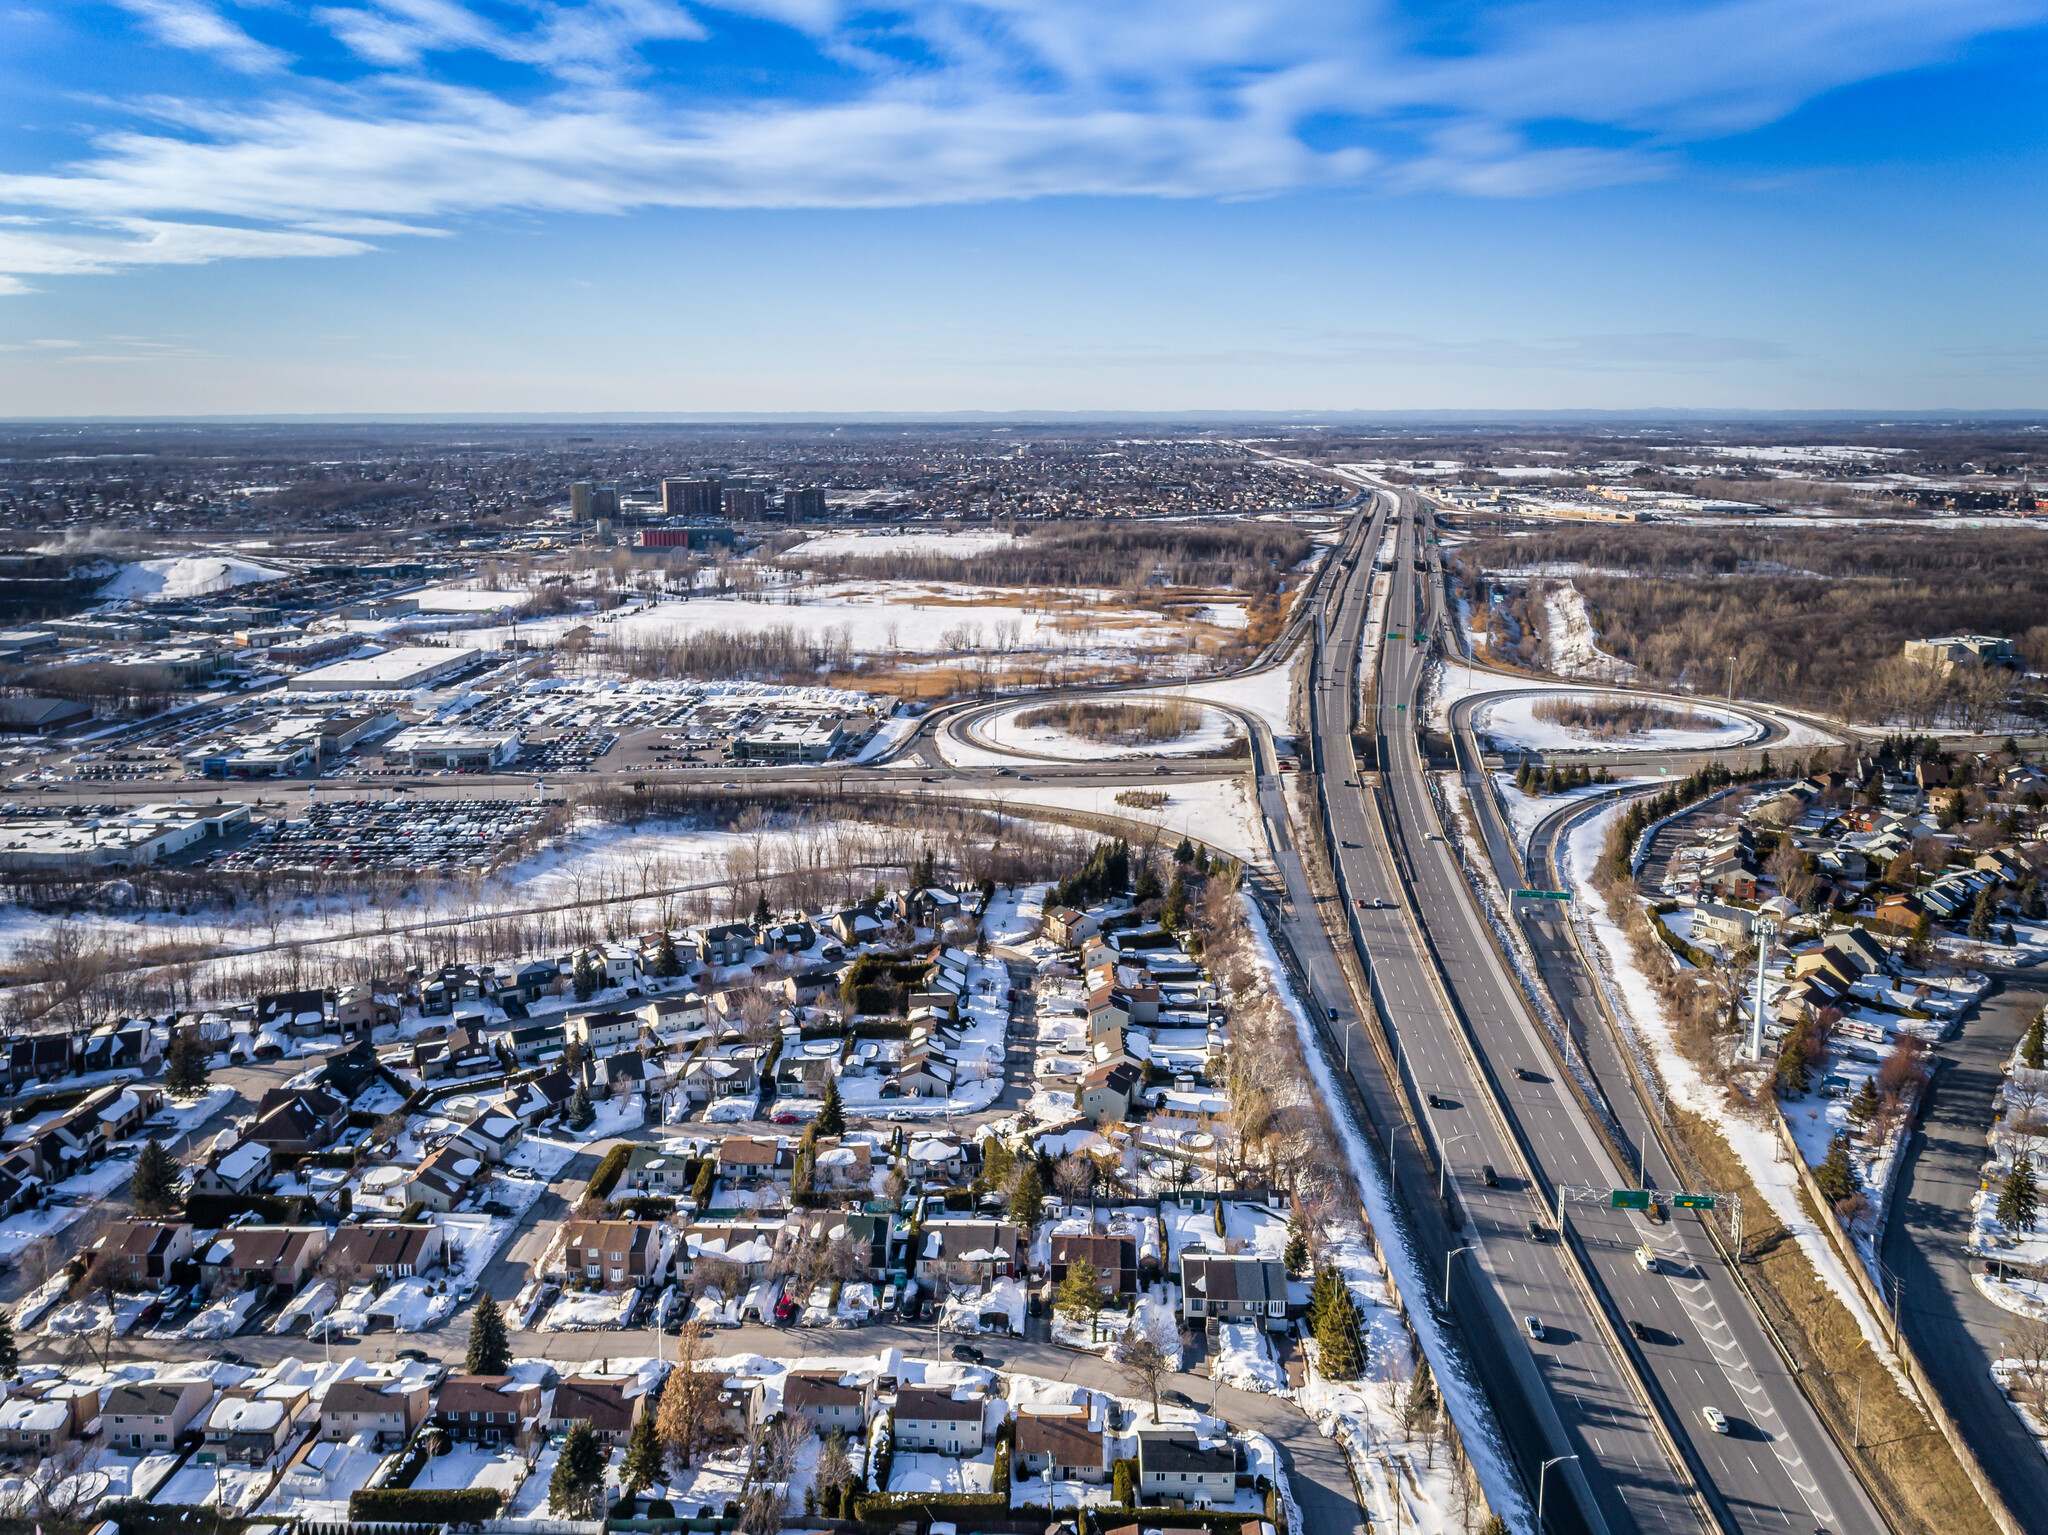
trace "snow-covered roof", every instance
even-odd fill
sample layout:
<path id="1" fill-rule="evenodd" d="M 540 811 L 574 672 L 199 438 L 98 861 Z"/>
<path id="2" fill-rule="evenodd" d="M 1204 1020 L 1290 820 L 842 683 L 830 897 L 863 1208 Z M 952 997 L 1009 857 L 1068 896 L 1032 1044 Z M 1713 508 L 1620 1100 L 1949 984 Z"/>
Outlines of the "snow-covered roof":
<path id="1" fill-rule="evenodd" d="M 224 1397 L 217 1403 L 208 1419 L 207 1430 L 215 1432 L 264 1432 L 273 1430 L 283 1421 L 286 1403 L 278 1400 L 256 1398 Z"/>

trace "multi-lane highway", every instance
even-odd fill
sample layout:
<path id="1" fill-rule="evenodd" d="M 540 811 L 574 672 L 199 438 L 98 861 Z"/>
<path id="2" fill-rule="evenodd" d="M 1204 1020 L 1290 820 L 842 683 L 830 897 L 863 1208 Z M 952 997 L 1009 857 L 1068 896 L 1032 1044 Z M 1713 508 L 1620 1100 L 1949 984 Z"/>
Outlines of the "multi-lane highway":
<path id="1" fill-rule="evenodd" d="M 1793 1382 L 1707 1234 L 1689 1215 L 1655 1226 L 1638 1214 L 1593 1203 L 1565 1203 L 1568 1245 L 1531 1235 L 1532 1207 L 1551 1206 L 1558 1185 L 1625 1187 L 1635 1184 L 1588 1118 L 1502 963 L 1430 800 L 1415 721 L 1428 645 L 1413 643 L 1418 619 L 1426 637 L 1439 620 L 1414 568 L 1423 550 L 1412 501 L 1404 510 L 1392 564 L 1373 715 L 1359 726 L 1376 741 L 1382 785 L 1350 788 L 1348 710 L 1370 582 L 1354 580 L 1334 612 L 1318 685 L 1320 743 L 1343 893 L 1375 972 L 1406 1082 L 1426 1111 L 1428 1131 L 1456 1180 L 1477 1251 L 1463 1261 L 1491 1283 L 1499 1312 L 1536 1315 L 1552 1338 L 1523 1338 L 1569 1446 L 1565 1470 L 1589 1528 L 1697 1528 L 1696 1488 L 1715 1521 L 1734 1529 L 1880 1530 L 1883 1523 Z M 1657 1272 L 1644 1272 L 1635 1254 L 1646 1245 L 1657 1258 Z M 1707 1407 L 1726 1415 L 1728 1434 L 1707 1427 Z M 1623 1335 L 1629 1321 L 1645 1324 L 1644 1342 Z M 1480 1162 L 1491 1161 L 1499 1187 L 1486 1183 Z"/>

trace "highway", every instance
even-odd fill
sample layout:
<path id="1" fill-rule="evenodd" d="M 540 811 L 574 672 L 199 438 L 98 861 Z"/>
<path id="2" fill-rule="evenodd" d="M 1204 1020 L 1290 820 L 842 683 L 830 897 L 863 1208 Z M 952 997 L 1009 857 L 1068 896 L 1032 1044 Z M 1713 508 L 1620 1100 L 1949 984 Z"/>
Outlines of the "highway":
<path id="1" fill-rule="evenodd" d="M 1698 1519 L 1683 1490 L 1688 1474 L 1698 1478 L 1716 1520 L 1731 1529 L 1880 1530 L 1884 1524 L 1792 1380 L 1713 1244 L 1693 1216 L 1654 1225 L 1641 1215 L 1595 1203 L 1566 1203 L 1564 1221 L 1603 1293 L 1610 1319 L 1646 1323 L 1651 1340 L 1640 1345 L 1594 1319 L 1557 1246 L 1531 1242 L 1526 1223 L 1531 1190 L 1490 1189 L 1470 1173 L 1482 1154 L 1530 1172 L 1545 1196 L 1560 1185 L 1633 1186 L 1572 1090 L 1494 947 L 1429 795 L 1414 721 L 1428 647 L 1411 642 L 1419 615 L 1426 636 L 1438 626 L 1435 582 L 1426 602 L 1415 578 L 1419 534 L 1412 512 L 1401 523 L 1373 725 L 1386 768 L 1383 796 L 1392 859 L 1412 886 L 1422 931 L 1441 963 L 1449 1009 L 1403 911 L 1354 911 L 1397 1029 L 1412 1018 L 1404 1054 L 1414 1090 L 1460 1106 L 1433 1115 L 1432 1134 L 1447 1149 L 1481 1245 L 1480 1261 L 1511 1309 L 1551 1304 L 1574 1338 L 1565 1346 L 1531 1348 L 1584 1472 L 1583 1493 L 1611 1529 L 1691 1528 Z M 1332 781 L 1333 835 L 1362 845 L 1342 853 L 1347 898 L 1400 900 L 1376 847 L 1365 791 L 1342 796 Z M 1347 592 L 1318 683 L 1328 707 L 1320 745 L 1335 769 L 1351 743 L 1336 721 L 1353 685 L 1348 666 L 1365 620 L 1365 593 Z M 1654 1394 L 1679 1455 L 1674 1464 L 1637 1382 Z M 1709 1405 L 1727 1415 L 1730 1433 L 1711 1433 L 1703 1417 Z M 1644 1273 L 1633 1254 L 1647 1242 L 1662 1272 Z M 1505 1128 L 1484 1110 L 1491 1094 L 1508 1119 Z"/>

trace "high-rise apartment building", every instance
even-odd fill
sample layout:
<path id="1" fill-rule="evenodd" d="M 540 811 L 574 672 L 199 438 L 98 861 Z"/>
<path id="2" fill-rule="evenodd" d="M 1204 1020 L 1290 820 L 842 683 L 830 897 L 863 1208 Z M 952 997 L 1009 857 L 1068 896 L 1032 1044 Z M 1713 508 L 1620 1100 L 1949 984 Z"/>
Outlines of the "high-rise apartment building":
<path id="1" fill-rule="evenodd" d="M 758 520 L 767 513 L 767 493 L 760 489 L 734 486 L 725 488 L 723 495 L 723 510 L 726 518 L 738 520 Z"/>
<path id="2" fill-rule="evenodd" d="M 616 519 L 619 511 L 619 492 L 616 484 L 600 484 L 588 482 L 574 482 L 570 487 L 572 520 L 579 523 L 603 519 Z"/>
<path id="3" fill-rule="evenodd" d="M 790 519 L 823 519 L 826 510 L 823 488 L 815 486 L 792 487 L 785 491 L 783 497 L 783 510 Z"/>
<path id="4" fill-rule="evenodd" d="M 716 478 L 675 478 L 662 481 L 662 510 L 665 518 L 698 518 L 718 515 L 722 506 L 722 482 Z"/>

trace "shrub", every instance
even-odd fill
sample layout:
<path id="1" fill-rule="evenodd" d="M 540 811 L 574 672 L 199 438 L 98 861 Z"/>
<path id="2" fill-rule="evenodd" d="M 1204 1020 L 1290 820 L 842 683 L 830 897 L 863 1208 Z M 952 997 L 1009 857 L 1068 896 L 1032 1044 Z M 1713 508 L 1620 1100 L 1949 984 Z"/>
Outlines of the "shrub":
<path id="1" fill-rule="evenodd" d="M 362 1489 L 350 1496 L 349 1517 L 352 1522 L 423 1523 L 461 1524 L 477 1523 L 497 1517 L 501 1497 L 495 1489 L 473 1487 L 458 1489 Z"/>
<path id="2" fill-rule="evenodd" d="M 608 1197 L 625 1170 L 631 1155 L 632 1146 L 622 1143 L 608 1151 L 588 1182 L 587 1193 L 590 1197 L 602 1200 Z"/>

